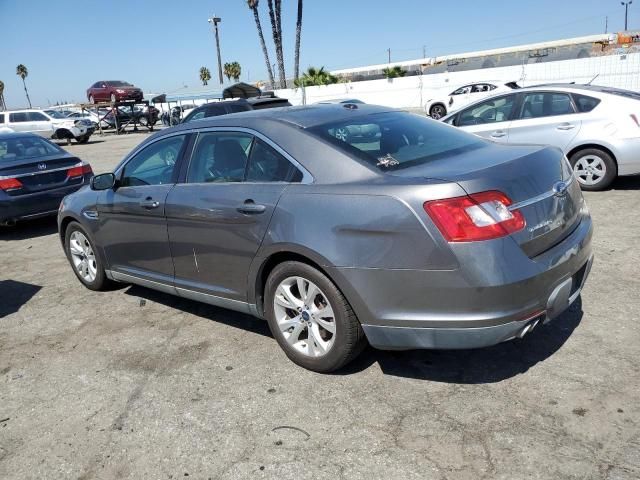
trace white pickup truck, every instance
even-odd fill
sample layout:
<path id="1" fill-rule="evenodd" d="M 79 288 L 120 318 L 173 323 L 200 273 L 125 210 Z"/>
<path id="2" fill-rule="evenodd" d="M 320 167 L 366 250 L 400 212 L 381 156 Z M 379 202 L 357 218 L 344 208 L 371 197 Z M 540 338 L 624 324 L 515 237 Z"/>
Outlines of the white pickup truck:
<path id="1" fill-rule="evenodd" d="M 73 138 L 79 143 L 86 143 L 94 132 L 95 129 L 91 121 L 84 119 L 72 119 L 68 118 L 63 115 L 58 116 L 54 113 L 48 114 L 40 110 L 32 109 L 25 110 L 16 110 L 0 112 L 0 129 L 7 128 L 16 132 L 29 132 L 53 139 L 66 139 L 69 143 Z"/>

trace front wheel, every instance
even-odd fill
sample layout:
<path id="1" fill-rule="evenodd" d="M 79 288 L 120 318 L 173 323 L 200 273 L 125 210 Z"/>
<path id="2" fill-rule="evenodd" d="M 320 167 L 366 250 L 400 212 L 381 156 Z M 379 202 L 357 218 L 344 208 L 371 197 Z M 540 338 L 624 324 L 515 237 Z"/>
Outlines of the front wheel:
<path id="1" fill-rule="evenodd" d="M 90 94 L 89 99 L 89 103 L 93 104 L 97 103 L 95 101 L 95 99 L 92 94 L 91 96 Z"/>
<path id="2" fill-rule="evenodd" d="M 446 113 L 446 109 L 443 105 L 439 104 L 436 104 L 431 107 L 429 111 L 429 115 L 434 119 L 438 120 L 445 116 L 447 112 Z"/>
<path id="3" fill-rule="evenodd" d="M 98 255 L 97 256 L 95 245 L 90 236 L 79 223 L 74 221 L 69 224 L 65 232 L 65 252 L 75 274 L 80 281 L 88 288 L 96 291 L 105 290 L 110 286 L 111 282 L 106 276 L 104 268 Z"/>
<path id="4" fill-rule="evenodd" d="M 349 303 L 331 280 L 322 273 L 307 264 L 292 261 L 280 264 L 270 274 L 265 287 L 265 313 L 271 332 L 287 356 L 295 363 L 310 370 L 323 373 L 337 370 L 355 358 L 362 350 L 366 344 L 364 333 Z"/>
<path id="5" fill-rule="evenodd" d="M 90 137 L 89 135 L 84 135 L 86 136 L 78 137 L 76 138 L 76 142 L 79 144 L 86 144 L 88 141 Z"/>
<path id="6" fill-rule="evenodd" d="M 111 104 L 116 103 L 117 99 L 115 94 L 112 93 L 110 96 Z"/>
<path id="7" fill-rule="evenodd" d="M 575 176 L 579 183 L 582 190 L 589 191 L 599 191 L 608 188 L 617 176 L 617 165 L 614 159 L 607 152 L 594 148 L 581 150 L 572 155 L 570 161 Z"/>

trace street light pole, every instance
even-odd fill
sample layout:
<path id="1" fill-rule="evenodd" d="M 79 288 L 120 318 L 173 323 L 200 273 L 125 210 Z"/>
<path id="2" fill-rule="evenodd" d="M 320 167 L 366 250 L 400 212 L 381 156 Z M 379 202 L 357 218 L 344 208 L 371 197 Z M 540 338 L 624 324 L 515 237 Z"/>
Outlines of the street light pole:
<path id="1" fill-rule="evenodd" d="M 213 16 L 213 17 L 208 19 L 208 22 L 213 24 L 215 33 L 216 44 L 217 52 L 217 56 L 219 75 L 219 82 L 222 86 L 223 82 L 223 72 L 222 67 L 220 46 L 219 35 L 218 24 L 221 23 L 221 18 Z"/>
<path id="2" fill-rule="evenodd" d="M 621 5 L 625 6 L 625 25 L 624 30 L 627 31 L 628 29 L 628 11 L 629 5 L 633 3 L 632 0 L 631 0 L 627 2 L 625 2 L 621 1 Z"/>

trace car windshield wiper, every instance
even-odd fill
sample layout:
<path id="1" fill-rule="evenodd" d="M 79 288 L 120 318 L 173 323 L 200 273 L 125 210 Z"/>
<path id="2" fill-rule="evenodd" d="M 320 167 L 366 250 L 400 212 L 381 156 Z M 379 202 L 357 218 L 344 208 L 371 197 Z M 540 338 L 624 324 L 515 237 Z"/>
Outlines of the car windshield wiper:
<path id="1" fill-rule="evenodd" d="M 388 153 L 384 156 L 378 158 L 378 162 L 376 164 L 377 167 L 386 168 L 388 168 L 396 166 L 400 164 L 400 162 Z"/>

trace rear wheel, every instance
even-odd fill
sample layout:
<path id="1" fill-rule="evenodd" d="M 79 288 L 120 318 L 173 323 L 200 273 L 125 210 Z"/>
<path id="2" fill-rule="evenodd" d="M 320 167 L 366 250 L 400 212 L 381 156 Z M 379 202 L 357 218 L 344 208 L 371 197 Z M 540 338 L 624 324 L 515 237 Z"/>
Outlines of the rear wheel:
<path id="1" fill-rule="evenodd" d="M 362 350 L 366 344 L 364 333 L 354 313 L 346 299 L 329 278 L 314 268 L 306 264 L 292 261 L 280 264 L 270 274 L 265 287 L 265 315 L 272 333 L 276 340 L 289 358 L 295 363 L 307 369 L 319 372 L 330 372 L 338 369 L 354 359 Z"/>
<path id="2" fill-rule="evenodd" d="M 99 257 L 96 252 L 95 245 L 90 236 L 83 228 L 80 224 L 74 221 L 69 224 L 65 232 L 65 252 L 76 276 L 87 288 L 97 291 L 106 289 L 113 283 L 106 276 L 103 266 Z"/>
<path id="3" fill-rule="evenodd" d="M 91 96 L 90 94 L 89 99 L 89 103 L 94 104 L 95 104 L 95 100 L 92 94 Z"/>
<path id="4" fill-rule="evenodd" d="M 429 111 L 429 115 L 434 119 L 438 120 L 446 115 L 446 109 L 443 105 L 439 104 L 436 104 L 431 107 Z"/>
<path id="5" fill-rule="evenodd" d="M 89 135 L 87 135 L 80 137 L 76 138 L 76 142 L 80 144 L 84 144 L 88 142 L 89 138 L 90 138 Z"/>
<path id="6" fill-rule="evenodd" d="M 571 156 L 570 161 L 575 176 L 583 190 L 590 191 L 599 191 L 608 188 L 617 176 L 617 165 L 614 159 L 607 152 L 594 148 L 581 150 Z"/>
<path id="7" fill-rule="evenodd" d="M 111 103 L 115 103 L 117 100 L 116 95 L 112 93 L 110 96 Z"/>

